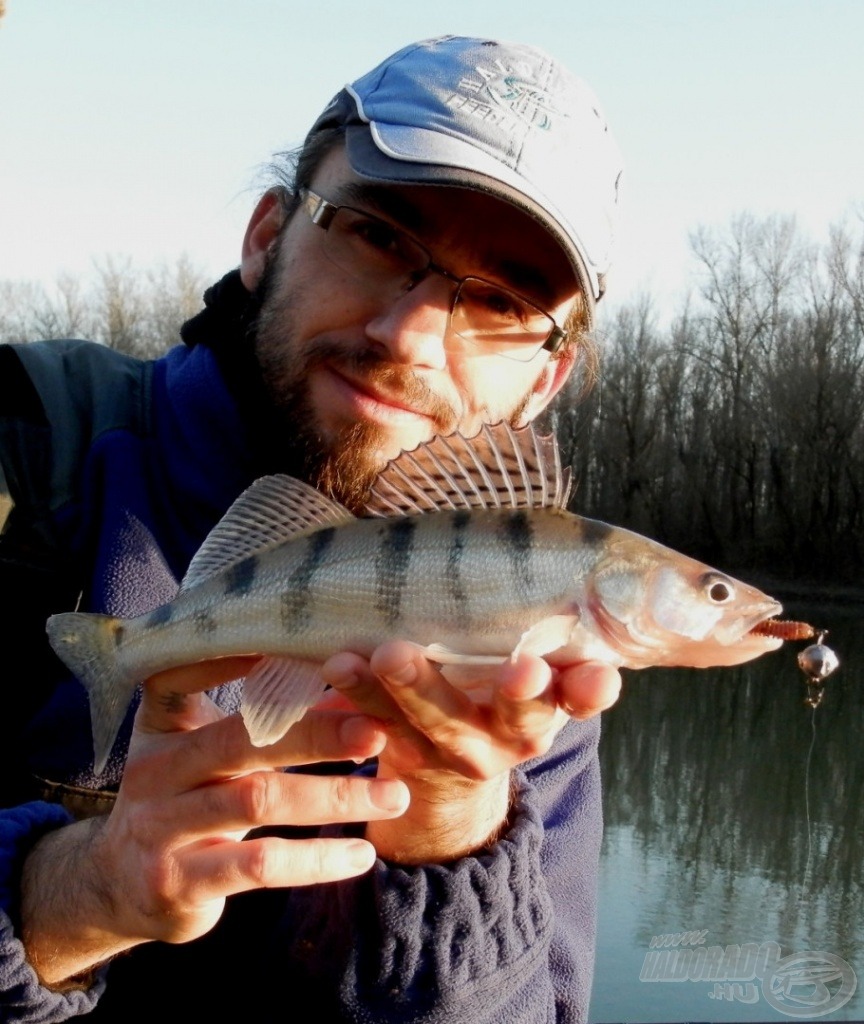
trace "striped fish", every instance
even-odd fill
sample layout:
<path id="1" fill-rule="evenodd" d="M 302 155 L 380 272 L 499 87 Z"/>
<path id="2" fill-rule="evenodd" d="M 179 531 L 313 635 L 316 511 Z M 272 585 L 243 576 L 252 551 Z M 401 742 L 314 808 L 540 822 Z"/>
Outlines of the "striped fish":
<path id="1" fill-rule="evenodd" d="M 530 427 L 517 431 L 499 423 L 469 440 L 458 434 L 437 438 L 392 461 L 377 479 L 365 518 L 358 518 L 308 485 L 285 475 L 261 478 L 242 494 L 214 529 L 192 561 L 175 600 L 131 621 L 83 612 L 51 616 L 46 627 L 52 647 L 90 692 L 96 770 L 103 768 L 137 684 L 159 670 L 240 653 L 264 655 L 244 682 L 243 717 L 254 744 L 271 744 L 319 698 L 323 690 L 319 667 L 331 654 L 345 650 L 368 656 L 384 640 L 399 638 L 415 643 L 454 683 L 470 687 L 495 664 L 527 651 L 558 665 L 594 658 L 631 669 L 657 665 L 709 666 L 740 663 L 779 646 L 783 640 L 758 631 L 781 607 L 756 589 L 637 534 L 566 512 L 569 473 L 562 472 L 556 443 Z"/>

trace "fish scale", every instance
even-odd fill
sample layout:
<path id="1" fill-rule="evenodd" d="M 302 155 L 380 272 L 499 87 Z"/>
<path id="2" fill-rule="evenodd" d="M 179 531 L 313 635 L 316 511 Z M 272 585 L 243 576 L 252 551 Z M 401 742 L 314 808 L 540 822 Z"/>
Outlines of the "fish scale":
<path id="1" fill-rule="evenodd" d="M 386 466 L 371 493 L 368 518 L 359 518 L 307 485 L 284 475 L 261 478 L 239 497 L 195 554 L 175 600 L 133 620 L 73 612 L 51 616 L 46 627 L 53 648 L 89 691 L 96 771 L 102 770 L 137 684 L 157 671 L 218 657 L 245 654 L 263 655 L 245 680 L 242 712 L 253 744 L 273 743 L 319 699 L 324 688 L 319 667 L 331 655 L 344 649 L 366 656 L 387 639 L 408 640 L 476 699 L 493 666 L 522 653 L 538 655 L 557 665 L 596 658 L 617 666 L 736 664 L 778 647 L 783 639 L 753 630 L 780 611 L 780 605 L 756 589 L 638 534 L 571 514 L 564 507 L 568 489 L 555 444 L 529 427 L 519 431 L 502 424 L 485 428 L 473 441 L 458 435 L 434 439 Z"/>

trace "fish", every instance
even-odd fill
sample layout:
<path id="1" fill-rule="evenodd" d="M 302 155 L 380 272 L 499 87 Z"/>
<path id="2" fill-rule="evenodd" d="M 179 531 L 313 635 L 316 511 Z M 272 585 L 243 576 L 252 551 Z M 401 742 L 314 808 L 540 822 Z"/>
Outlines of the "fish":
<path id="1" fill-rule="evenodd" d="M 244 681 L 241 714 L 254 745 L 274 743 L 317 702 L 325 688 L 319 669 L 328 656 L 343 650 L 369 656 L 382 642 L 397 638 L 413 643 L 455 684 L 470 692 L 493 666 L 527 652 L 558 666 L 591 659 L 634 670 L 657 665 L 701 667 L 740 664 L 782 645 L 781 604 L 754 587 L 639 534 L 567 511 L 571 471 L 563 469 L 555 437 L 501 423 L 486 426 L 472 439 L 457 433 L 435 438 L 390 461 L 375 481 L 364 514 L 359 517 L 307 484 L 286 475 L 263 476 L 240 495 L 195 553 L 175 599 L 131 620 L 82 611 L 51 615 L 46 626 L 52 648 L 89 692 L 96 771 L 102 771 L 139 682 L 164 669 L 230 655 L 262 656 Z"/>

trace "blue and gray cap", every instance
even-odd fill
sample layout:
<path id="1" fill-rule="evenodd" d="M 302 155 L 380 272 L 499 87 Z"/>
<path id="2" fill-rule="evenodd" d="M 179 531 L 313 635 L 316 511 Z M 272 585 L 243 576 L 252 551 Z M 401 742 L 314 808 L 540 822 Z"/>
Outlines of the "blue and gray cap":
<path id="1" fill-rule="evenodd" d="M 475 188 L 502 198 L 528 213 L 546 227 L 567 253 L 582 287 L 592 323 L 594 303 L 603 296 L 616 228 L 622 167 L 621 156 L 591 88 L 548 55 L 535 47 L 474 38 L 446 36 L 408 45 L 338 93 L 310 131 L 310 135 L 323 128 L 345 125 L 347 156 L 356 174 L 385 182 L 441 184 Z"/>

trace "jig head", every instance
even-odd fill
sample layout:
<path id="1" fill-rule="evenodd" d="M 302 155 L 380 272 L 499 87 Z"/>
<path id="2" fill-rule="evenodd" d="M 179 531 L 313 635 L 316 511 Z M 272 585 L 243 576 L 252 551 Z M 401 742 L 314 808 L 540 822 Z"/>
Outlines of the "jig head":
<path id="1" fill-rule="evenodd" d="M 807 647 L 798 654 L 798 665 L 807 678 L 808 695 L 805 699 L 805 704 L 813 708 L 818 707 L 823 697 L 826 679 L 839 667 L 839 660 L 835 652 L 823 642 L 828 631 L 821 631 L 818 635 L 817 642 Z"/>

